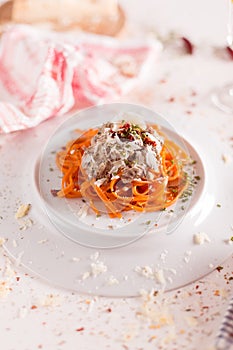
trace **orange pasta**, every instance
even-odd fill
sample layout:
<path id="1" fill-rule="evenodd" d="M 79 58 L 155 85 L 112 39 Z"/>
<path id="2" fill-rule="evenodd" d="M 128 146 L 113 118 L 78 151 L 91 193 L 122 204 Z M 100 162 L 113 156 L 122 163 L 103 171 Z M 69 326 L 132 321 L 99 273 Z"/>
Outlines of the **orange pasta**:
<path id="1" fill-rule="evenodd" d="M 134 177 L 130 180 L 124 180 L 124 167 L 120 166 L 114 174 L 109 172 L 103 179 L 94 176 L 92 177 L 88 176 L 89 167 L 84 168 L 82 164 L 84 153 L 93 144 L 92 140 L 100 134 L 99 129 L 89 129 L 74 141 L 68 142 L 66 148 L 58 152 L 56 156 L 56 162 L 63 175 L 61 188 L 57 193 L 57 197 L 76 198 L 82 198 L 89 201 L 90 207 L 97 215 L 104 211 L 108 213 L 111 218 L 122 218 L 122 212 L 132 210 L 140 212 L 151 212 L 164 209 L 172 205 L 181 195 L 189 183 L 183 167 L 188 158 L 184 151 L 176 144 L 160 133 L 163 138 L 163 143 L 156 157 L 158 164 L 157 168 L 146 166 L 146 176 L 142 176 Z M 148 136 L 148 132 L 133 124 L 125 123 L 114 132 L 110 127 L 105 129 L 109 131 L 111 137 L 110 141 L 115 138 L 119 139 L 118 143 L 130 147 L 131 140 L 135 144 L 140 141 L 143 147 L 151 150 L 155 150 L 156 142 L 152 136 Z M 158 132 L 156 126 L 148 125 L 149 129 Z M 128 165 L 128 171 L 133 170 L 133 165 Z M 132 163 L 137 170 L 137 164 Z M 117 160 L 119 163 L 122 159 Z M 98 174 L 98 168 L 96 174 Z"/>

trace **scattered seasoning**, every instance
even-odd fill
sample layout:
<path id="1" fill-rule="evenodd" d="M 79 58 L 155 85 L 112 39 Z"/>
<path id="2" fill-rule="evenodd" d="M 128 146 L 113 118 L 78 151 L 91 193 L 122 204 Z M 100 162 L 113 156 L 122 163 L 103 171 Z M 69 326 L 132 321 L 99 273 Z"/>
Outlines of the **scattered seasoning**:
<path id="1" fill-rule="evenodd" d="M 184 48 L 186 53 L 192 55 L 194 51 L 194 46 L 189 39 L 185 37 L 181 37 L 181 42 L 182 40 L 183 46 Z"/>
<path id="2" fill-rule="evenodd" d="M 233 236 L 231 236 L 230 240 L 233 241 Z"/>
<path id="3" fill-rule="evenodd" d="M 151 221 L 152 220 L 149 220 L 145 222 L 146 225 L 150 225 Z"/>
<path id="4" fill-rule="evenodd" d="M 160 79 L 159 82 L 159 84 L 163 84 L 167 83 L 167 80 L 165 79 Z"/>
<path id="5" fill-rule="evenodd" d="M 192 89 L 191 96 L 193 97 L 197 96 L 197 92 L 193 90 Z"/>
<path id="6" fill-rule="evenodd" d="M 219 273 L 223 268 L 222 266 L 217 266 L 216 269 Z"/>
<path id="7" fill-rule="evenodd" d="M 81 328 L 77 328 L 76 331 L 77 332 L 79 332 L 84 331 L 84 327 L 79 327 Z"/>
<path id="8" fill-rule="evenodd" d="M 175 102 L 175 98 L 174 97 L 170 97 L 168 100 L 168 102 L 172 103 Z"/>
<path id="9" fill-rule="evenodd" d="M 50 189 L 52 190 L 50 191 L 53 196 L 56 197 L 57 197 L 57 193 L 60 191 L 55 189 Z"/>
<path id="10" fill-rule="evenodd" d="M 226 52 L 228 53 L 230 59 L 233 60 L 233 49 L 231 47 L 227 46 L 226 48 Z"/>
<path id="11" fill-rule="evenodd" d="M 113 312 L 112 311 L 111 307 L 110 309 L 109 307 L 106 311 L 109 313 Z"/>
<path id="12" fill-rule="evenodd" d="M 199 181 L 201 180 L 201 177 L 198 175 L 193 177 L 195 178 L 193 179 L 197 179 L 195 180 Z"/>
<path id="13" fill-rule="evenodd" d="M 152 342 L 153 340 L 157 338 L 154 334 L 153 336 L 150 337 L 148 341 L 148 343 Z"/>
<path id="14" fill-rule="evenodd" d="M 50 166 L 49 171 L 53 172 L 55 170 L 51 167 Z"/>
<path id="15" fill-rule="evenodd" d="M 222 205 L 218 203 L 216 206 L 220 208 L 221 206 Z"/>
<path id="16" fill-rule="evenodd" d="M 36 305 L 32 305 L 31 308 L 31 310 L 37 309 L 37 306 Z"/>
<path id="17" fill-rule="evenodd" d="M 20 277 L 17 276 L 16 279 L 17 283 L 20 279 Z"/>

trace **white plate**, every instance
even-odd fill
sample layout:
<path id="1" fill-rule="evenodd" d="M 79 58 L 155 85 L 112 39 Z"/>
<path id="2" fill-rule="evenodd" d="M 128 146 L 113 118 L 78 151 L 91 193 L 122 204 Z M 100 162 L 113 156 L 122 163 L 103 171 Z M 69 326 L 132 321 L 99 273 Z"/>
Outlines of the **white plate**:
<path id="1" fill-rule="evenodd" d="M 177 226 L 184 216 L 187 210 L 191 210 L 198 200 L 203 190 L 204 182 L 204 170 L 201 160 L 198 155 L 188 142 L 183 140 L 162 117 L 152 111 L 137 105 L 125 104 L 112 104 L 108 105 L 94 107 L 78 113 L 61 125 L 51 137 L 42 153 L 35 170 L 35 176 L 38 193 L 41 198 L 49 217 L 55 226 L 66 236 L 76 242 L 89 247 L 98 248 L 115 248 L 131 243 L 153 229 L 159 231 L 163 231 L 169 233 Z M 121 220 L 117 219 L 110 219 L 106 213 L 101 213 L 101 218 L 96 218 L 96 215 L 90 210 L 88 210 L 88 202 L 83 203 L 81 199 L 62 199 L 51 195 L 51 189 L 60 189 L 62 175 L 55 164 L 55 153 L 67 144 L 67 142 L 78 138 L 79 136 L 75 130 L 78 129 L 84 130 L 92 127 L 97 127 L 97 121 L 96 116 L 98 116 L 98 123 L 102 123 L 118 119 L 127 119 L 126 115 L 122 115 L 122 111 L 129 111 L 135 119 L 140 112 L 141 121 L 148 121 L 159 125 L 163 125 L 163 131 L 172 139 L 189 153 L 192 159 L 197 160 L 197 173 L 201 176 L 202 180 L 198 185 L 198 191 L 194 191 L 192 198 L 185 204 L 181 201 L 170 208 L 173 211 L 172 216 L 160 211 L 140 214 L 133 212 L 124 212 Z M 190 166 L 189 172 L 193 171 L 194 167 Z"/>
<path id="2" fill-rule="evenodd" d="M 166 213 L 159 220 L 159 228 L 126 246 L 109 249 L 96 249 L 83 246 L 74 241 L 79 241 L 84 228 L 89 235 L 88 242 L 80 242 L 89 245 L 91 240 L 96 240 L 93 245 L 100 247 L 109 235 L 109 242 L 114 242 L 113 246 L 124 244 L 136 239 L 149 228 L 139 229 L 138 221 L 129 225 L 131 231 L 136 230 L 136 236 L 127 235 L 127 242 L 124 242 L 124 235 L 120 236 L 120 241 L 115 242 L 111 230 L 103 233 L 103 220 L 98 220 L 97 229 L 90 230 L 89 222 L 82 223 L 70 231 L 71 225 L 63 226 L 63 220 L 55 222 L 66 235 L 62 235 L 47 215 L 48 205 L 44 193 L 40 191 L 38 179 L 39 162 L 49 139 L 58 123 L 65 120 L 65 117 L 48 121 L 35 129 L 6 136 L 1 151 L 2 171 L 0 175 L 1 192 L 0 203 L 2 209 L 1 235 L 8 238 L 5 248 L 11 256 L 34 273 L 57 285 L 84 293 L 109 296 L 136 296 L 140 289 L 161 288 L 167 290 L 180 287 L 197 279 L 211 271 L 210 264 L 212 268 L 219 264 L 232 253 L 232 246 L 225 244 L 222 232 L 229 232 L 229 222 L 233 207 L 230 194 L 233 190 L 231 178 L 224 168 L 220 158 L 210 149 L 204 147 L 206 130 L 198 131 L 200 137 L 199 152 L 198 154 L 187 141 L 185 144 L 192 156 L 198 160 L 197 171 L 201 179 L 192 199 L 178 222 Z M 60 147 L 68 141 L 67 137 L 76 123 L 70 121 L 77 121 L 77 127 L 85 129 L 93 125 L 93 115 L 87 110 L 66 122 L 55 134 Z M 135 106 L 114 104 L 110 106 L 97 107 L 99 112 L 95 117 L 99 124 L 109 120 L 109 113 L 124 108 L 131 109 Z M 171 130 L 166 120 L 153 113 L 148 114 L 148 110 L 142 107 L 136 106 L 137 111 L 149 121 L 154 121 Z M 212 241 L 201 246 L 193 245 L 193 234 L 204 230 Z M 32 207 L 27 217 L 17 220 L 13 216 L 21 203 L 31 203 Z M 96 277 L 91 276 L 83 281 L 82 276 L 88 277 L 88 272 L 96 272 L 100 266 L 103 271 L 103 264 L 108 270 Z M 136 266 L 142 267 L 147 266 L 148 278 L 134 271 Z M 209 143 L 213 148 L 220 147 L 217 140 L 209 138 Z M 162 272 L 165 284 L 160 284 L 157 277 Z M 143 213 L 140 217 L 142 228 L 147 219 Z M 217 187 L 217 179 L 221 179 L 224 187 Z M 150 269 L 155 270 L 155 278 L 151 278 Z M 51 167 L 55 167 L 51 156 Z M 56 211 L 54 219 L 59 219 Z M 32 226 L 28 219 L 34 220 Z M 221 209 L 216 205 L 221 202 Z M 103 113 L 107 108 L 108 114 Z M 124 224 L 120 230 L 126 228 Z M 174 137 L 180 138 L 171 132 Z"/>

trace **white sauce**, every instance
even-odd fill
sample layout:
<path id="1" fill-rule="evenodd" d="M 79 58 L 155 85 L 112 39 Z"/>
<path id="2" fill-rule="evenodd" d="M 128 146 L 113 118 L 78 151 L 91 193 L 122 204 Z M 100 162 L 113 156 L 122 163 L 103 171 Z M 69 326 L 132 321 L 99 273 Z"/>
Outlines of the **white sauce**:
<path id="1" fill-rule="evenodd" d="M 144 133 L 144 137 L 148 139 L 150 143 L 146 143 L 139 134 L 133 133 L 134 140 L 130 140 L 117 134 L 120 129 L 120 123 L 109 123 L 102 126 L 99 130 L 98 134 L 94 136 L 89 147 L 85 151 L 82 158 L 82 166 L 85 170 L 90 180 L 95 178 L 97 186 L 101 186 L 106 180 L 114 177 L 121 171 L 121 178 L 124 183 L 130 182 L 134 179 L 147 178 L 151 176 L 148 169 L 151 169 L 156 172 L 159 172 L 160 168 L 160 154 L 163 144 L 163 140 L 153 128 L 141 129 Z M 154 142 L 154 144 L 149 144 Z"/>

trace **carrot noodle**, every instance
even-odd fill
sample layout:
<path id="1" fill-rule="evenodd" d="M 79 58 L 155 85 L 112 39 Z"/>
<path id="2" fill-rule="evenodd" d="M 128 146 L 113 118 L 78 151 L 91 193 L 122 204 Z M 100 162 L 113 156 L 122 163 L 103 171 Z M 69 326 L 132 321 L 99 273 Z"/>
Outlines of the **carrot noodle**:
<path id="1" fill-rule="evenodd" d="M 68 142 L 66 148 L 59 151 L 56 155 L 56 163 L 63 175 L 61 187 L 57 194 L 58 197 L 75 198 L 82 198 L 89 201 L 90 207 L 98 216 L 100 212 L 96 205 L 101 202 L 104 206 L 111 218 L 121 218 L 123 211 L 133 210 L 139 212 L 151 212 L 164 209 L 174 204 L 188 186 L 188 180 L 183 167 L 189 158 L 182 148 L 172 141 L 167 138 L 165 134 L 160 133 L 164 138 L 164 143 L 159 156 L 161 164 L 159 172 L 156 172 L 152 169 L 148 169 L 151 176 L 143 179 L 133 179 L 130 185 L 122 183 L 120 171 L 117 176 L 99 186 L 95 183 L 95 179 L 89 180 L 82 166 L 82 157 L 86 148 L 90 146 L 92 138 L 97 134 L 98 129 L 90 129 L 82 133 L 78 139 Z M 149 125 L 157 131 L 157 125 Z"/>

